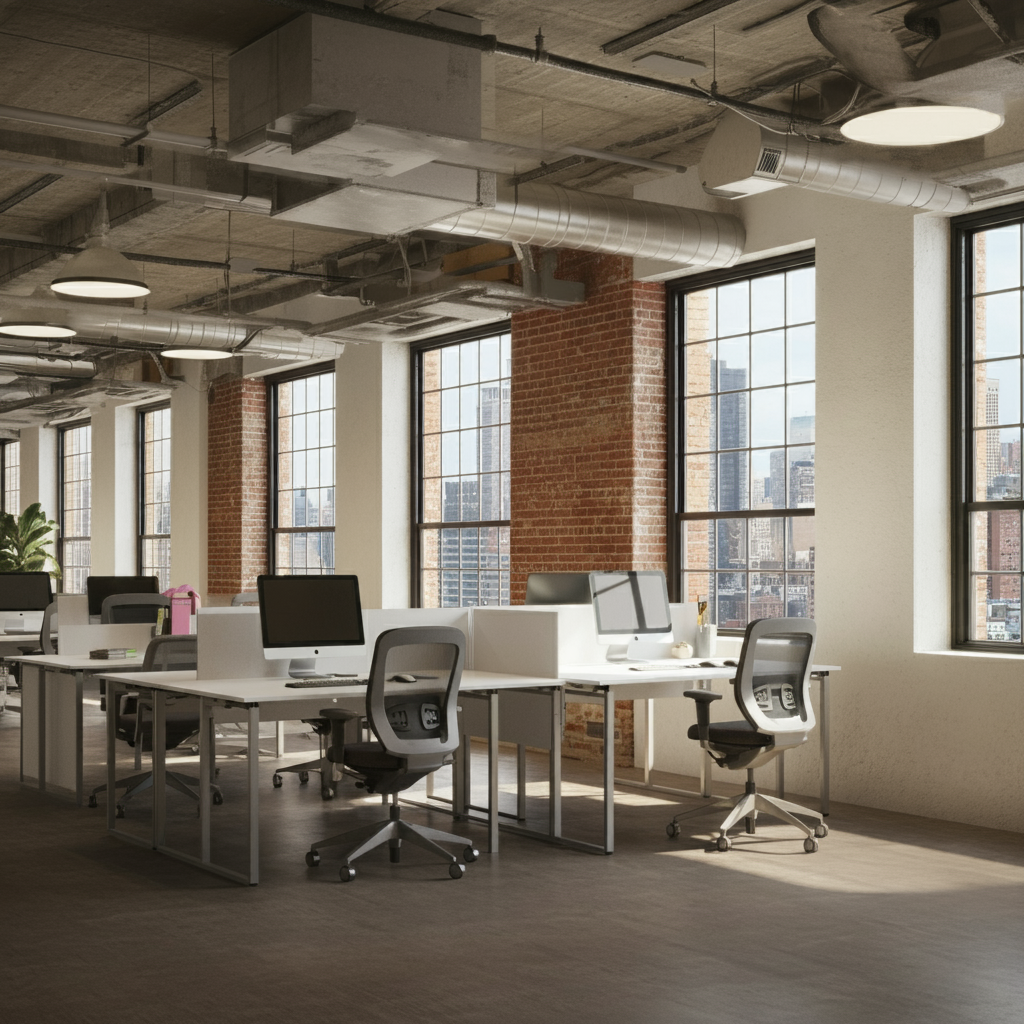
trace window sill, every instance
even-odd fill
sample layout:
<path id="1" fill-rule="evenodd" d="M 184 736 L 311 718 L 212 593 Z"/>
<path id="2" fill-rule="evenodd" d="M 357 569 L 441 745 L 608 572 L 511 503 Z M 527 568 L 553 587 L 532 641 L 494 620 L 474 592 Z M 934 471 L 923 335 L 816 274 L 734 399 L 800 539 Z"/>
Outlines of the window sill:
<path id="1" fill-rule="evenodd" d="M 1024 656 L 1024 650 L 1017 652 L 984 651 L 968 650 L 948 650 L 915 650 L 915 655 L 977 659 L 984 659 L 1018 661 Z"/>

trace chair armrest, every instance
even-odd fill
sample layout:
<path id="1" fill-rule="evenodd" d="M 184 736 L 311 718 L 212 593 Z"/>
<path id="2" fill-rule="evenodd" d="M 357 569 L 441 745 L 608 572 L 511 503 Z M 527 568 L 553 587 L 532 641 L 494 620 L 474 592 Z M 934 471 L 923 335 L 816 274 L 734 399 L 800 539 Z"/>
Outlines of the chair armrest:
<path id="1" fill-rule="evenodd" d="M 698 734 L 701 746 L 707 750 L 709 739 L 710 714 L 709 707 L 711 702 L 722 698 L 722 694 L 709 690 L 697 689 L 685 690 L 683 695 L 692 699 L 696 702 Z"/>
<path id="2" fill-rule="evenodd" d="M 348 723 L 363 718 L 363 713 L 336 708 L 329 708 L 320 710 L 320 716 L 330 722 L 330 738 L 327 748 L 327 759 L 333 763 L 344 764 L 345 729 Z"/>

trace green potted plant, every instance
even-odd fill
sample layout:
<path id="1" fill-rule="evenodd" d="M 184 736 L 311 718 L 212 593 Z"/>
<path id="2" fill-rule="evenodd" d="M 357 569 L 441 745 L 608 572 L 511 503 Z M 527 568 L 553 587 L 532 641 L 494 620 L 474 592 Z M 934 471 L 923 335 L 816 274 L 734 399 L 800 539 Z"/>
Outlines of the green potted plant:
<path id="1" fill-rule="evenodd" d="M 0 572 L 23 572 L 46 571 L 56 578 L 60 578 L 61 570 L 50 548 L 52 542 L 51 535 L 57 524 L 48 518 L 37 501 L 30 505 L 17 517 L 10 513 L 0 513 Z"/>

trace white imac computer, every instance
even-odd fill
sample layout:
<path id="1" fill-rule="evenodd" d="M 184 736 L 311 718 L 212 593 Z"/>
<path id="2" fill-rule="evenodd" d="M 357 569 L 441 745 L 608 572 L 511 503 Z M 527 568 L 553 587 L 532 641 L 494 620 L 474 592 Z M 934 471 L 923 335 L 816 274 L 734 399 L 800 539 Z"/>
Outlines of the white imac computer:
<path id="1" fill-rule="evenodd" d="M 316 659 L 353 655 L 353 648 L 365 645 L 357 576 L 351 575 L 263 575 L 258 577 L 257 584 L 264 656 L 267 660 L 290 659 L 289 676 L 300 678 L 319 675 L 316 668 Z"/>
<path id="2" fill-rule="evenodd" d="M 609 646 L 606 656 L 608 661 L 626 661 L 629 642 L 635 641 L 672 642 L 673 634 L 666 580 L 662 571 L 606 571 L 589 573 L 598 641 Z"/>
<path id="3" fill-rule="evenodd" d="M 4 630 L 38 632 L 42 625 L 43 612 L 53 599 L 50 576 L 47 572 L 0 573 L 0 624 Z"/>

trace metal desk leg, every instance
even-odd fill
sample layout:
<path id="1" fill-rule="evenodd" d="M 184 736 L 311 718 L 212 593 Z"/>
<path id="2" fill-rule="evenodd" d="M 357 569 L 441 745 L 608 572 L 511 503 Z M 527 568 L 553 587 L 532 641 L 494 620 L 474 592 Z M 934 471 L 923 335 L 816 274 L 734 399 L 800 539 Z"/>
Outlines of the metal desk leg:
<path id="1" fill-rule="evenodd" d="M 779 799 L 785 799 L 785 765 L 784 767 L 785 756 L 785 752 L 780 752 L 776 759 L 776 792 Z"/>
<path id="2" fill-rule="evenodd" d="M 551 719 L 551 737 L 549 755 L 549 832 L 552 837 L 561 837 L 562 827 L 561 783 L 561 760 L 562 728 L 564 713 L 564 690 L 560 688 L 551 691 L 552 714 Z"/>
<path id="3" fill-rule="evenodd" d="M 614 691 L 610 686 L 604 693 L 604 853 L 609 854 L 614 853 L 614 789 L 615 743 L 614 738 L 615 712 Z"/>
<path id="4" fill-rule="evenodd" d="M 645 699 L 644 704 L 644 744 L 642 753 L 643 780 L 645 785 L 650 785 L 654 754 L 653 731 L 654 714 L 653 707 L 653 699 Z"/>
<path id="5" fill-rule="evenodd" d="M 153 810 L 152 814 L 153 836 L 153 848 L 158 849 L 165 845 L 166 837 L 166 718 L 167 698 L 165 694 L 155 690 L 151 696 L 153 717 L 151 766 L 153 774 Z"/>
<path id="6" fill-rule="evenodd" d="M 276 724 L 276 757 L 281 759 L 285 754 L 285 722 L 279 719 Z"/>
<path id="7" fill-rule="evenodd" d="M 107 684 L 106 691 L 107 785 L 106 812 L 108 832 L 116 832 L 116 710 L 119 699 L 117 684 L 111 682 Z"/>
<path id="8" fill-rule="evenodd" d="M 47 673 L 41 667 L 39 671 L 38 718 L 38 764 L 37 777 L 39 790 L 46 792 L 46 735 Z"/>
<path id="9" fill-rule="evenodd" d="M 83 763 L 84 759 L 83 750 L 83 704 L 84 672 L 75 672 L 76 686 L 75 703 L 76 713 L 76 747 L 75 751 L 76 767 L 75 802 L 77 806 L 82 806 L 83 790 Z"/>
<path id="10" fill-rule="evenodd" d="M 257 885 L 259 880 L 259 812 L 258 795 L 259 773 L 259 705 L 253 705 L 248 708 L 248 746 L 247 769 L 248 812 L 249 852 L 249 885 Z M 209 801 L 209 793 L 207 788 L 207 798 Z"/>
<path id="11" fill-rule="evenodd" d="M 209 865 L 211 860 L 211 765 L 215 755 L 215 732 L 213 718 L 213 704 L 207 697 L 201 697 L 199 712 L 199 736 L 200 756 L 199 787 L 200 849 L 200 860 L 203 865 Z"/>
<path id="12" fill-rule="evenodd" d="M 821 787 L 821 813 L 826 817 L 829 813 L 829 786 L 830 774 L 829 751 L 830 742 L 829 737 L 829 700 L 828 671 L 816 673 L 819 683 L 820 712 L 819 735 L 822 770 Z"/>
<path id="13" fill-rule="evenodd" d="M 488 845 L 489 852 L 496 854 L 498 850 L 499 822 L 499 774 L 499 696 L 495 690 L 487 694 L 488 708 Z"/>
<path id="14" fill-rule="evenodd" d="M 517 743 L 517 820 L 521 822 L 526 820 L 526 765 L 525 746 Z"/>

